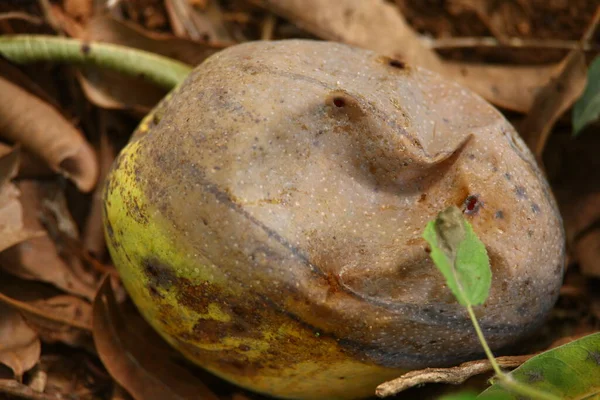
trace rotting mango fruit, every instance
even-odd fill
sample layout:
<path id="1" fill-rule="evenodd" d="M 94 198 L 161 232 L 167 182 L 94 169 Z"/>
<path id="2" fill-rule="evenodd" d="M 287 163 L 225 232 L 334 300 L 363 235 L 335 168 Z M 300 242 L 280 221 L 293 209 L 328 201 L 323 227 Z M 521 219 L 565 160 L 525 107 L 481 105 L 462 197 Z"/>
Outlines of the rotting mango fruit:
<path id="1" fill-rule="evenodd" d="M 409 369 L 452 365 L 481 355 L 482 351 L 465 310 L 457 303 L 430 259 L 426 243 L 421 237 L 423 227 L 440 211 L 453 204 L 461 208 L 488 249 L 494 278 L 488 302 L 476 311 L 485 334 L 494 350 L 510 345 L 539 326 L 557 298 L 564 265 L 564 236 L 561 219 L 549 188 L 528 149 L 502 115 L 477 95 L 428 71 L 371 52 L 336 43 L 301 40 L 247 43 L 228 48 L 205 61 L 146 118 L 114 164 L 105 189 L 105 225 L 110 252 L 128 291 L 144 317 L 173 346 L 198 365 L 240 386 L 281 398 L 304 399 L 353 399 L 372 395 L 376 385 Z"/>

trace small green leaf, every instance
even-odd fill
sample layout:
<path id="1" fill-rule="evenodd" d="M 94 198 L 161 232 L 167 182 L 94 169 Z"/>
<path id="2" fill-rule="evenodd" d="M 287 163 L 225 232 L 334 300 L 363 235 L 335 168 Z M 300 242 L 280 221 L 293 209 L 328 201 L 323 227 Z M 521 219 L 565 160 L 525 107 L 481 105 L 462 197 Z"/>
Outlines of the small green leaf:
<path id="1" fill-rule="evenodd" d="M 517 381 L 548 393 L 553 394 L 563 399 L 584 399 L 600 395 L 600 333 L 595 333 L 540 354 L 532 358 L 508 375 Z M 479 400 L 487 400 L 496 399 L 498 394 L 505 394 L 507 399 L 523 399 L 523 396 L 517 395 L 502 387 L 500 383 L 496 383 L 478 396 Z"/>
<path id="2" fill-rule="evenodd" d="M 577 135 L 588 124 L 597 120 L 600 116 L 600 56 L 597 56 L 591 64 L 588 71 L 588 75 L 587 84 L 583 94 L 577 101 L 574 106 L 572 116 L 573 122 L 573 135 Z"/>
<path id="3" fill-rule="evenodd" d="M 488 297 L 491 284 L 491 272 L 489 259 L 485 246 L 476 235 L 471 225 L 466 221 L 458 207 L 453 206 L 441 212 L 435 220 L 428 223 L 422 237 L 432 246 L 430 255 L 436 266 L 444 276 L 449 287 L 462 306 L 483 304 Z"/>

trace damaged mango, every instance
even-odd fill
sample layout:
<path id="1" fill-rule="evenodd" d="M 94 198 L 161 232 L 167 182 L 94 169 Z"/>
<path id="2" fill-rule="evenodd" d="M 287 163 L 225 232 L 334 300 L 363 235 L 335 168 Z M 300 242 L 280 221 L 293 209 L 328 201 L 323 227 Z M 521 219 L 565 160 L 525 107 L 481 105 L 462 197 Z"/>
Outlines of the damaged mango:
<path id="1" fill-rule="evenodd" d="M 355 399 L 372 395 L 377 384 L 413 368 L 448 366 L 479 356 L 482 352 L 466 313 L 453 296 L 428 256 L 429 248 L 420 235 L 426 223 L 451 204 L 460 207 L 487 248 L 493 275 L 489 301 L 475 312 L 493 350 L 510 345 L 539 326 L 557 298 L 564 268 L 564 236 L 561 219 L 549 188 L 527 147 L 499 112 L 475 94 L 428 71 L 367 51 L 336 43 L 301 40 L 243 43 L 211 56 L 148 116 L 115 162 L 105 188 L 105 227 L 110 252 L 131 297 L 149 323 L 173 346 L 198 365 L 240 386 L 281 398 L 304 399 Z"/>

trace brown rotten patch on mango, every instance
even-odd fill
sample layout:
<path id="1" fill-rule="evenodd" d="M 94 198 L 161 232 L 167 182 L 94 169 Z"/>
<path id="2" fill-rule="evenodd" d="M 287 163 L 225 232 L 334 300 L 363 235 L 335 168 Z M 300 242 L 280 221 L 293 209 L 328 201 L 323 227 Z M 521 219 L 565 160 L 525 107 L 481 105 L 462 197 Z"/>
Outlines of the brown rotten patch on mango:
<path id="1" fill-rule="evenodd" d="M 494 350 L 511 344 L 537 327 L 556 299 L 564 258 L 563 232 L 554 201 L 530 153 L 504 117 L 481 98 L 418 67 L 392 66 L 373 53 L 339 44 L 295 40 L 246 44 L 232 47 L 206 60 L 160 107 L 160 119 L 142 126 L 113 169 L 106 190 L 106 216 L 111 253 L 128 290 L 145 317 L 163 337 L 197 364 L 240 385 L 276 396 L 294 398 L 360 398 L 372 394 L 376 384 L 407 369 L 449 365 L 477 356 L 481 350 L 464 311 L 456 302 L 429 258 L 421 233 L 427 221 L 451 204 L 461 207 L 490 254 L 494 279 L 488 303 L 475 311 Z"/>

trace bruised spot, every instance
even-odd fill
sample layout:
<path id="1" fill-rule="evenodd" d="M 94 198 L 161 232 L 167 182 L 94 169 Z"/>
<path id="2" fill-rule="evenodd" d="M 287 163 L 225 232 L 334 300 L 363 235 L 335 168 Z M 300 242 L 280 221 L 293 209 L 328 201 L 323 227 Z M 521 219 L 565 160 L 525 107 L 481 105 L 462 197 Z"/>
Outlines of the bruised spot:
<path id="1" fill-rule="evenodd" d="M 532 203 L 531 205 L 531 209 L 534 214 L 538 214 L 542 211 L 537 203 Z"/>
<path id="2" fill-rule="evenodd" d="M 504 212 L 502 210 L 498 210 L 498 212 L 497 210 L 494 216 L 497 219 L 504 219 Z"/>
<path id="3" fill-rule="evenodd" d="M 155 259 L 146 259 L 142 261 L 143 270 L 147 278 L 150 285 L 149 290 L 160 288 L 167 289 L 173 285 L 177 278 L 173 272 L 171 267 Z"/>
<path id="4" fill-rule="evenodd" d="M 518 198 L 526 199 L 527 197 L 526 189 L 522 186 L 516 186 L 515 188 L 515 192 Z"/>
<path id="5" fill-rule="evenodd" d="M 480 200 L 478 195 L 469 195 L 465 200 L 463 206 L 463 212 L 468 215 L 473 215 L 477 213 L 481 207 L 482 206 L 482 202 Z"/>
<path id="6" fill-rule="evenodd" d="M 86 56 L 88 56 L 89 55 L 91 51 L 91 47 L 90 47 L 89 43 L 83 43 L 81 46 L 81 52 Z"/>

